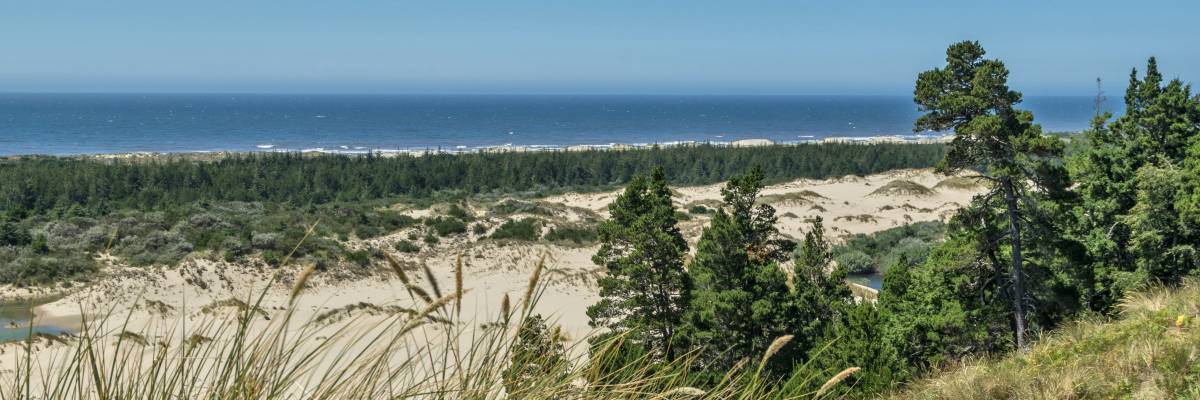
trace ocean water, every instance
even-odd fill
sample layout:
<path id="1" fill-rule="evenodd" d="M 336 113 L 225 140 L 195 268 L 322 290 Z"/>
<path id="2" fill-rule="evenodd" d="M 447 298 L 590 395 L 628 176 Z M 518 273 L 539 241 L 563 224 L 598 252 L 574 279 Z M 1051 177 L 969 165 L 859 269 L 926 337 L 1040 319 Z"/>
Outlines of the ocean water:
<path id="1" fill-rule="evenodd" d="M 724 142 L 761 137 L 780 142 L 796 142 L 834 136 L 912 135 L 912 121 L 919 115 L 909 96 L 536 96 L 328 95 L 112 94 L 0 94 L 0 155 L 156 152 L 312 150 L 332 152 L 427 149 L 466 150 L 489 146 L 548 146 L 663 143 L 683 141 Z M 1084 130 L 1094 112 L 1093 98 L 1081 97 L 1031 97 L 1023 104 L 1048 131 Z"/>

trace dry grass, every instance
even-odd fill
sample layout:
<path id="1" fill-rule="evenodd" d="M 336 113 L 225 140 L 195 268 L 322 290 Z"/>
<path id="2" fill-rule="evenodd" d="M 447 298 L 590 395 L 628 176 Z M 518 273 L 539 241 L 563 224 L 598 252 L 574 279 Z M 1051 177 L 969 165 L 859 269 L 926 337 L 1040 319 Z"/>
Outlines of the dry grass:
<path id="1" fill-rule="evenodd" d="M 918 183 L 907 180 L 893 180 L 873 191 L 869 196 L 903 196 L 926 197 L 936 194 L 935 190 L 926 187 Z"/>
<path id="2" fill-rule="evenodd" d="M 221 302 L 216 308 L 229 308 L 236 312 L 209 313 L 199 322 L 182 320 L 167 331 L 127 332 L 128 321 L 113 315 L 98 319 L 85 319 L 80 334 L 52 348 L 43 347 L 40 336 L 32 336 L 17 353 L 17 367 L 0 375 L 0 399 L 61 398 L 88 399 L 475 399 L 521 398 L 526 399 L 754 399 L 811 398 L 815 394 L 797 388 L 839 384 L 838 377 L 802 377 L 802 385 L 777 385 L 748 368 L 735 368 L 716 386 L 700 387 L 691 379 L 696 359 L 690 353 L 670 363 L 641 357 L 614 366 L 611 360 L 625 359 L 612 353 L 624 347 L 624 335 L 616 335 L 589 348 L 567 348 L 568 362 L 537 362 L 555 369 L 522 376 L 520 392 L 509 392 L 502 377 L 511 368 L 525 368 L 511 363 L 519 324 L 531 315 L 544 289 L 544 259 L 531 276 L 519 309 L 514 309 L 504 294 L 500 312 L 484 321 L 459 319 L 457 300 L 469 290 L 456 281 L 452 292 L 444 295 L 434 280 L 418 287 L 396 262 L 389 259 L 390 267 L 417 306 L 413 309 L 360 304 L 302 321 L 295 320 L 295 300 L 305 295 L 304 286 L 320 272 L 306 268 L 291 286 L 289 308 L 266 316 L 261 306 L 268 290 Z M 782 336 L 761 359 L 765 362 L 791 338 Z M 285 267 L 272 275 L 269 287 L 281 285 Z M 343 324 L 329 325 L 334 319 L 347 319 Z M 165 338 L 156 343 L 147 338 Z"/>
<path id="3" fill-rule="evenodd" d="M 916 383 L 907 392 L 896 394 L 893 398 L 934 399 L 1087 399 L 1116 398 L 1200 398 L 1200 286 L 1195 280 L 1175 289 L 1156 288 L 1130 295 L 1122 305 L 1120 318 L 1116 320 L 1091 319 L 1075 322 L 1042 338 L 1028 351 L 1003 358 L 970 361 L 937 377 Z"/>
<path id="4" fill-rule="evenodd" d="M 988 181 L 978 177 L 956 176 L 942 180 L 934 186 L 934 189 L 968 190 L 975 190 L 988 187 Z"/>

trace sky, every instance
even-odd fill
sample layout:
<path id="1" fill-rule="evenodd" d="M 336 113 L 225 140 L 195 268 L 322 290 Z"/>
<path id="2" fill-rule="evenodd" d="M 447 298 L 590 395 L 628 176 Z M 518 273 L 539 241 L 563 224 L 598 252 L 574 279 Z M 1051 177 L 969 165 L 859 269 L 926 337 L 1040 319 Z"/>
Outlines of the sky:
<path id="1" fill-rule="evenodd" d="M 160 92 L 371 93 L 851 95 L 910 93 L 917 72 L 943 64 L 946 45 L 959 40 L 979 40 L 990 53 L 1010 66 L 1010 86 L 1031 95 L 1091 95 L 1100 76 L 1110 94 L 1122 91 L 1131 67 L 1143 66 L 1148 56 L 1157 56 L 1164 75 L 1200 82 L 1200 1 L 1051 1 L 812 1 L 604 0 L 600 1 L 452 0 L 442 1 L 388 0 L 190 1 L 0 0 L 0 92 Z"/>

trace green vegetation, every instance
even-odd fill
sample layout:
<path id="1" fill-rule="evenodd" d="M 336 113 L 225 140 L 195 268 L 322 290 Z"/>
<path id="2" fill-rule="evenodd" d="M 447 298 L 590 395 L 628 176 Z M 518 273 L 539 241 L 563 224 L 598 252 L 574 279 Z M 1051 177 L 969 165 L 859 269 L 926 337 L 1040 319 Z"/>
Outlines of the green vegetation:
<path id="1" fill-rule="evenodd" d="M 500 240 L 535 241 L 541 236 L 541 220 L 534 218 L 524 218 L 517 220 L 507 220 L 495 229 L 489 237 L 493 239 Z"/>
<path id="2" fill-rule="evenodd" d="M 424 219 L 424 224 L 432 229 L 439 237 L 444 237 L 462 234 L 467 232 L 467 224 L 463 220 L 453 217 L 443 217 L 439 216 Z"/>
<path id="3" fill-rule="evenodd" d="M 683 258 L 687 245 L 678 228 L 670 190 L 667 185 L 664 169 L 656 168 L 649 177 L 637 176 L 609 206 L 610 217 L 597 228 L 601 246 L 592 261 L 605 268 L 608 273 L 598 281 L 600 301 L 586 309 L 590 325 L 595 328 L 605 328 L 607 332 L 594 338 L 592 342 L 601 342 L 615 336 L 623 336 L 634 354 L 644 354 L 654 359 L 674 360 L 683 352 L 676 347 L 685 347 L 676 342 L 690 298 L 691 278 L 684 268 Z"/>
<path id="4" fill-rule="evenodd" d="M 544 235 L 543 239 L 552 243 L 580 245 L 589 245 L 598 242 L 598 233 L 595 226 L 584 224 L 564 224 L 553 227 Z"/>
<path id="5" fill-rule="evenodd" d="M 1070 323 L 1040 339 L 1027 351 L 1006 356 L 972 360 L 929 379 L 918 381 L 911 388 L 890 397 L 897 399 L 958 399 L 1039 398 L 1043 399 L 1200 398 L 1195 357 L 1200 348 L 1200 321 L 1194 313 L 1200 298 L 1200 287 L 1193 280 L 1176 289 L 1155 288 L 1129 294 L 1118 307 L 1119 319 L 1090 318 Z"/>
<path id="6" fill-rule="evenodd" d="M 854 234 L 845 238 L 842 244 L 837 246 L 832 250 L 839 265 L 845 265 L 850 273 L 858 273 L 885 272 L 887 268 L 895 264 L 903 257 L 910 267 L 924 262 L 932 246 L 942 241 L 946 228 L 945 224 L 939 221 L 927 221 L 914 223 L 869 234 Z"/>
<path id="7" fill-rule="evenodd" d="M 401 239 L 395 243 L 393 247 L 396 250 L 403 253 L 416 253 L 420 251 L 420 247 L 408 240 L 404 239 Z"/>
<path id="8" fill-rule="evenodd" d="M 0 215 L 16 218 L 82 208 L 92 213 L 121 209 L 157 210 L 204 200 L 285 203 L 295 205 L 353 202 L 409 196 L 423 198 L 449 193 L 470 194 L 605 188 L 621 184 L 660 165 L 676 185 L 713 184 L 746 170 L 753 165 L 767 166 L 765 179 L 778 180 L 870 174 L 900 168 L 932 167 L 944 154 L 944 146 L 913 144 L 816 144 L 742 148 L 732 148 L 703 145 L 624 151 L 440 154 L 416 156 L 322 156 L 274 153 L 233 155 L 209 162 L 199 162 L 179 156 L 146 161 L 95 160 L 72 158 L 27 157 L 0 161 Z"/>
<path id="9" fill-rule="evenodd" d="M 924 197 L 934 195 L 935 191 L 918 183 L 907 180 L 893 180 L 871 192 L 870 196 L 888 197 L 903 196 L 909 196 Z"/>

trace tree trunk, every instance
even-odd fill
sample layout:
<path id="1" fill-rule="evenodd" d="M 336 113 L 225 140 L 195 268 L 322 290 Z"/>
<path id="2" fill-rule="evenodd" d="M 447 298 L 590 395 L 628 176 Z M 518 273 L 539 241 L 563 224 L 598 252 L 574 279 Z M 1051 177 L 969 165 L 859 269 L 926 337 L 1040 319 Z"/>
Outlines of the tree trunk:
<path id="1" fill-rule="evenodd" d="M 1023 304 L 1024 296 L 1024 286 L 1023 282 L 1020 217 L 1018 211 L 1017 197 L 1012 177 L 1003 179 L 1002 184 L 1005 192 L 1007 207 L 1007 212 L 1010 224 L 1011 248 L 1013 291 L 1014 322 L 1015 334 L 1018 349 L 1024 350 L 1026 346 L 1024 335 L 1026 319 Z"/>

